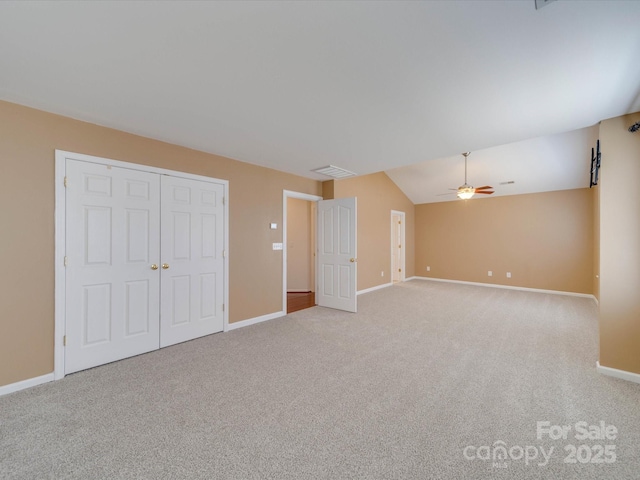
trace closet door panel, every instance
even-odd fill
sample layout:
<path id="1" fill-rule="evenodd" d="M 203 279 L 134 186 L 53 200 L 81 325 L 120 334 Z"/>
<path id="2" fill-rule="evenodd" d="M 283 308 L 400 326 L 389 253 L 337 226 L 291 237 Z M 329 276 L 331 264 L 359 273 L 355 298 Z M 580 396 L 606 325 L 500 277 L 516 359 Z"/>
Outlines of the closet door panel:
<path id="1" fill-rule="evenodd" d="M 66 322 L 65 373 L 70 373 L 150 351 L 159 348 L 159 315 L 160 271 L 151 269 L 160 260 L 160 175 L 76 160 L 66 159 L 67 186 L 65 190 L 66 200 Z"/>
<path id="2" fill-rule="evenodd" d="M 170 176 L 162 176 L 161 184 L 162 198 L 161 204 L 162 230 L 161 254 L 162 260 L 160 345 L 163 347 L 223 330 L 223 290 L 224 208 L 223 203 L 224 185 Z"/>

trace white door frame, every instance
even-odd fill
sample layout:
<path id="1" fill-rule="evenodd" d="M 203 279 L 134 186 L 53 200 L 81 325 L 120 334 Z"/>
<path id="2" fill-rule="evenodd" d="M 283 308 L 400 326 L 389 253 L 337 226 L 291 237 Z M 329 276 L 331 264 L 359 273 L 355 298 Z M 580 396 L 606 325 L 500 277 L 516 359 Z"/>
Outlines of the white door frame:
<path id="1" fill-rule="evenodd" d="M 229 237 L 229 204 L 228 200 L 229 182 L 224 180 L 160 168 L 109 159 L 105 158 L 59 150 L 55 150 L 55 256 L 54 263 L 55 267 L 54 308 L 54 380 L 58 380 L 64 377 L 64 337 L 66 329 L 66 310 L 65 306 L 66 292 L 66 275 L 64 261 L 66 250 L 66 235 L 65 231 L 66 215 L 65 174 L 67 158 L 104 165 L 124 168 L 184 178 L 224 184 L 224 250 L 228 253 Z M 224 331 L 228 331 L 229 293 L 229 257 L 226 253 L 224 260 Z"/>
<path id="2" fill-rule="evenodd" d="M 282 290 L 283 288 L 282 303 L 282 310 L 285 315 L 287 312 L 287 198 L 293 198 L 315 202 L 323 200 L 322 196 L 313 195 L 304 193 L 286 190 L 283 190 L 283 220 L 282 229 L 283 253 L 282 257 L 283 279 Z M 315 292 L 317 289 L 317 255 L 314 255 L 314 261 L 316 266 L 315 270 L 316 272 L 314 280 L 316 284 Z M 316 236 L 315 241 L 317 246 L 317 230 L 315 234 Z"/>
<path id="3" fill-rule="evenodd" d="M 406 264 L 405 251 L 406 251 L 405 212 L 399 211 L 391 210 L 390 216 L 391 234 L 390 232 L 391 238 L 391 276 L 390 280 L 393 284 L 394 273 L 393 270 L 394 266 L 394 262 L 393 262 L 396 239 L 394 235 L 394 227 L 393 218 L 395 214 L 401 217 L 401 227 L 400 231 L 402 248 L 401 247 L 399 257 L 401 273 L 399 277 L 399 281 L 402 282 L 406 280 L 406 274 L 405 270 Z"/>

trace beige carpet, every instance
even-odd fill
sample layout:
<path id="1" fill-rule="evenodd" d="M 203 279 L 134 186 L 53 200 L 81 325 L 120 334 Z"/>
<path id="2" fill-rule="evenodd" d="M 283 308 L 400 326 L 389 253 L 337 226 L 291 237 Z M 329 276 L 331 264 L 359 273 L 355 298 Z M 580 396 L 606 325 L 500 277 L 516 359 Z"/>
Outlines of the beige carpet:
<path id="1" fill-rule="evenodd" d="M 597 359 L 597 306 L 589 299 L 422 281 L 413 281 L 360 296 L 358 315 L 315 307 L 250 327 L 208 337 L 69 376 L 62 380 L 0 398 L 0 478 L 23 479 L 131 479 L 538 479 L 636 479 L 640 477 L 640 386 L 597 374 L 594 367 Z M 596 424 L 602 421 L 617 428 L 615 440 L 576 440 L 575 423 Z M 537 439 L 536 423 L 572 427 L 566 440 Z M 496 446 L 507 446 L 507 459 L 485 460 L 486 455 L 503 452 Z M 576 448 L 576 464 L 563 463 L 571 454 L 571 444 Z M 540 447 L 547 453 L 554 447 L 545 466 Z"/>

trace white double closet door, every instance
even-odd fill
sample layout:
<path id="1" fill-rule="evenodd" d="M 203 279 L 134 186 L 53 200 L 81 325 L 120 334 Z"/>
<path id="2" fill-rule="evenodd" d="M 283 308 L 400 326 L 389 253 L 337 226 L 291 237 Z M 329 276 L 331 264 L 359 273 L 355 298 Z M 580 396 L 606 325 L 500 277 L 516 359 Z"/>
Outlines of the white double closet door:
<path id="1" fill-rule="evenodd" d="M 224 266 L 223 254 L 224 230 L 223 184 L 66 159 L 66 322 L 65 373 L 70 373 L 146 352 L 223 330 Z"/>

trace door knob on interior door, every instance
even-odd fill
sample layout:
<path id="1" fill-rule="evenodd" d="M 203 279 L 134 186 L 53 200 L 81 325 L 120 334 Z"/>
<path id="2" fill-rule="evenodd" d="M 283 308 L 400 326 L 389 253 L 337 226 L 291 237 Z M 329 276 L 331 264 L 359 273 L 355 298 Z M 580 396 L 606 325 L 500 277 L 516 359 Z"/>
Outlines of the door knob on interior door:
<path id="1" fill-rule="evenodd" d="M 165 263 L 162 264 L 162 269 L 169 269 L 169 264 Z"/>
<path id="2" fill-rule="evenodd" d="M 351 258 L 350 261 L 352 263 L 353 263 L 357 260 L 355 258 Z"/>
<path id="3" fill-rule="evenodd" d="M 152 264 L 151 267 L 152 270 L 156 270 L 158 269 L 158 265 L 156 264 Z"/>

